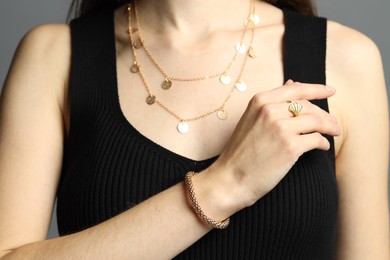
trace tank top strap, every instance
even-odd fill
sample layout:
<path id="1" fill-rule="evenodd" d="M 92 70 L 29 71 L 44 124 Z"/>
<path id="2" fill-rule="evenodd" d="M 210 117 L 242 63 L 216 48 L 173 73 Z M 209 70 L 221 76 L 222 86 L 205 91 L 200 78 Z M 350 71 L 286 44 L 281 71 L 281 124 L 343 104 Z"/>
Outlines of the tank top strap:
<path id="1" fill-rule="evenodd" d="M 319 84 L 326 84 L 326 58 L 327 36 L 327 19 L 320 17 L 305 15 L 284 8 L 285 27 L 283 60 L 284 64 L 284 77 L 285 81 L 291 79 L 297 82 Z M 312 100 L 311 102 L 329 113 L 328 99 L 322 99 L 320 100 Z M 331 148 L 328 154 L 330 160 L 334 162 L 334 141 L 332 137 L 324 135 L 331 142 Z"/>
<path id="2" fill-rule="evenodd" d="M 73 161 L 80 157 L 84 147 L 89 143 L 94 143 L 93 137 L 97 124 L 102 124 L 102 118 L 107 118 L 111 117 L 112 112 L 112 101 L 115 96 L 115 89 L 112 83 L 116 81 L 115 40 L 114 35 L 113 8 L 101 11 L 80 18 L 74 19 L 70 22 L 71 46 L 71 68 L 69 80 L 70 126 L 69 134 L 65 146 L 65 151 L 72 151 L 71 153 L 65 152 L 64 163 L 65 171 L 67 166 L 67 161 Z"/>
<path id="3" fill-rule="evenodd" d="M 77 91 L 86 91 L 106 95 L 112 91 L 113 84 L 116 80 L 115 32 L 114 27 L 114 11 L 112 7 L 107 9 L 81 18 L 72 20 L 70 24 L 71 33 L 72 59 L 72 80 L 70 85 L 77 85 L 77 88 L 72 90 L 73 96 L 77 96 Z M 79 85 L 82 78 L 82 86 Z"/>
<path id="4" fill-rule="evenodd" d="M 285 80 L 291 79 L 300 82 L 307 83 L 326 84 L 326 45 L 327 23 L 326 19 L 312 16 L 304 15 L 284 8 L 285 26 L 284 53 L 284 76 Z M 319 101 L 313 101 L 323 109 L 328 111 L 328 107 L 326 99 Z"/>
<path id="5" fill-rule="evenodd" d="M 310 83 L 316 83 L 325 84 L 326 82 L 325 66 L 326 60 L 326 45 L 327 23 L 326 19 L 318 17 L 303 15 L 290 10 L 284 9 L 285 19 L 285 35 L 284 58 L 284 76 L 286 80 L 291 79 L 295 81 Z"/>

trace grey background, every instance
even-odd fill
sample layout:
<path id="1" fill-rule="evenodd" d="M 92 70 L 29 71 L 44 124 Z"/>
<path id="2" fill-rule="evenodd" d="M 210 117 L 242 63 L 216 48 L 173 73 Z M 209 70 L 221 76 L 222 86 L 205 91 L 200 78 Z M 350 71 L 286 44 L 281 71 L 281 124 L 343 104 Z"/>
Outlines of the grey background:
<path id="1" fill-rule="evenodd" d="M 70 0 L 0 0 L 0 90 L 5 79 L 7 71 L 16 47 L 21 38 L 29 29 L 38 24 L 45 23 L 64 23 L 70 2 Z M 382 54 L 386 78 L 388 85 L 388 93 L 390 86 L 390 17 L 388 13 L 390 9 L 390 0 L 316 0 L 320 15 L 354 28 L 366 34 L 376 42 Z M 49 233 L 49 237 L 57 236 L 57 232 L 55 216 Z"/>

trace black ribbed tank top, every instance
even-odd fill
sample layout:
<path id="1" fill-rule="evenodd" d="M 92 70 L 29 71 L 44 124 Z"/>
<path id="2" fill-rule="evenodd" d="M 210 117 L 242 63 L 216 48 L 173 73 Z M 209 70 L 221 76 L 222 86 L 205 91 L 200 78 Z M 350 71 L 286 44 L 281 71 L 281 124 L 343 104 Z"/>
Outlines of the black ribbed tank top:
<path id="1" fill-rule="evenodd" d="M 106 220 L 183 180 L 185 173 L 189 171 L 201 171 L 214 162 L 216 158 L 199 161 L 192 160 L 171 152 L 148 139 L 136 130 L 126 119 L 122 113 L 119 102 L 116 75 L 116 59 L 113 10 L 107 10 L 71 21 L 72 53 L 70 88 L 71 120 L 69 136 L 65 141 L 64 163 L 58 191 L 58 202 L 57 213 L 59 233 L 64 235 L 83 230 Z M 335 160 L 333 138 L 327 137 L 331 143 L 331 149 L 327 151 L 314 150 L 304 154 L 285 177 L 274 189 L 252 206 L 237 213 L 231 217 L 231 224 L 226 230 L 213 230 L 179 255 L 176 259 L 257 259 L 276 260 L 333 259 L 334 255 L 338 196 L 335 174 Z M 284 9 L 285 23 L 284 47 L 283 54 L 285 79 L 310 83 L 325 83 L 326 27 L 326 19 L 306 16 Z M 312 101 L 324 110 L 328 110 L 327 100 Z"/>

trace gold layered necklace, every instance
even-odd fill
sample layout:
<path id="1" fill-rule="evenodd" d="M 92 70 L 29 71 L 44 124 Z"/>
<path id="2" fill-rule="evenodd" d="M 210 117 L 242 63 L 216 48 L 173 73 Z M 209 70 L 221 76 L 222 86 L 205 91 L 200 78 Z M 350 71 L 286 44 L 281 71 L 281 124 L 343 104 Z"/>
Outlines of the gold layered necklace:
<path id="1" fill-rule="evenodd" d="M 143 48 L 146 54 L 146 55 L 159 71 L 163 75 L 164 79 L 161 85 L 161 89 L 167 90 L 171 88 L 173 84 L 173 81 L 182 81 L 186 82 L 207 80 L 212 78 L 219 77 L 219 82 L 225 85 L 230 85 L 232 80 L 229 72 L 232 66 L 236 60 L 238 54 L 245 54 L 247 51 L 247 46 L 243 42 L 247 29 L 259 22 L 258 16 L 251 14 L 252 10 L 252 4 L 250 5 L 249 14 L 248 18 L 244 22 L 246 28 L 242 33 L 240 40 L 235 46 L 236 51 L 235 51 L 232 59 L 231 60 L 222 72 L 207 75 L 190 77 L 182 77 L 169 75 L 162 67 L 158 62 L 150 50 L 147 46 L 145 41 L 142 35 L 141 30 L 139 19 L 139 12 L 137 6 L 136 1 L 134 1 L 134 11 L 137 29 L 132 28 L 134 32 L 137 32 L 138 38 L 134 39 L 134 47 L 137 49 Z M 254 55 L 253 48 L 250 48 L 249 55 Z"/>
<path id="2" fill-rule="evenodd" d="M 176 77 L 168 76 L 156 60 L 149 50 L 145 48 L 144 41 L 139 32 L 139 24 L 138 13 L 136 8 L 136 4 L 134 1 L 134 9 L 136 18 L 137 28 L 132 28 L 132 16 L 131 12 L 132 6 L 128 4 L 128 29 L 130 42 L 134 61 L 130 69 L 131 72 L 139 74 L 141 79 L 148 94 L 146 98 L 146 104 L 151 105 L 156 104 L 179 121 L 177 129 L 180 133 L 184 134 L 189 131 L 189 122 L 196 121 L 207 117 L 213 114 L 217 114 L 217 117 L 221 120 L 226 120 L 228 116 L 226 109 L 226 106 L 236 88 L 240 92 L 246 91 L 247 87 L 246 83 L 240 80 L 247 62 L 248 57 L 255 58 L 256 54 L 253 47 L 254 31 L 255 25 L 259 22 L 259 18 L 255 13 L 255 6 L 253 0 L 251 2 L 249 16 L 244 20 L 245 29 L 242 34 L 240 42 L 237 43 L 235 47 L 235 53 L 232 60 L 223 72 L 204 76 L 188 78 Z M 172 85 L 172 80 L 183 81 L 199 81 L 217 77 L 219 76 L 222 84 L 227 85 L 231 84 L 231 77 L 226 73 L 228 71 L 235 61 L 238 54 L 239 53 L 245 54 L 245 56 L 240 70 L 238 76 L 229 93 L 220 106 L 213 110 L 197 116 L 189 118 L 185 118 L 181 116 L 159 100 L 153 93 L 145 77 L 137 57 L 136 49 L 143 48 L 152 62 L 165 77 L 164 81 L 161 85 L 163 89 L 169 89 Z M 249 29 L 251 29 L 251 37 L 248 49 L 243 42 L 245 33 Z M 138 31 L 139 38 L 135 39 L 133 34 Z"/>

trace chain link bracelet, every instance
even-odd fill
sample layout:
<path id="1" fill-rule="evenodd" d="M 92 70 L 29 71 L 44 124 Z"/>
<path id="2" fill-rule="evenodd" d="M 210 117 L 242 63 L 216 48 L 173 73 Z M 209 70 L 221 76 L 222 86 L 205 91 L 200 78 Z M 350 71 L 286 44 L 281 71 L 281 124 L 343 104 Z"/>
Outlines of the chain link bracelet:
<path id="1" fill-rule="evenodd" d="M 198 173 L 192 171 L 188 172 L 185 176 L 185 183 L 189 196 L 192 205 L 196 213 L 200 219 L 211 227 L 213 228 L 220 229 L 225 229 L 229 224 L 230 223 L 230 219 L 228 218 L 220 222 L 218 221 L 213 220 L 206 216 L 206 215 L 201 208 L 196 199 L 196 196 L 194 190 L 192 181 L 192 177 Z"/>

